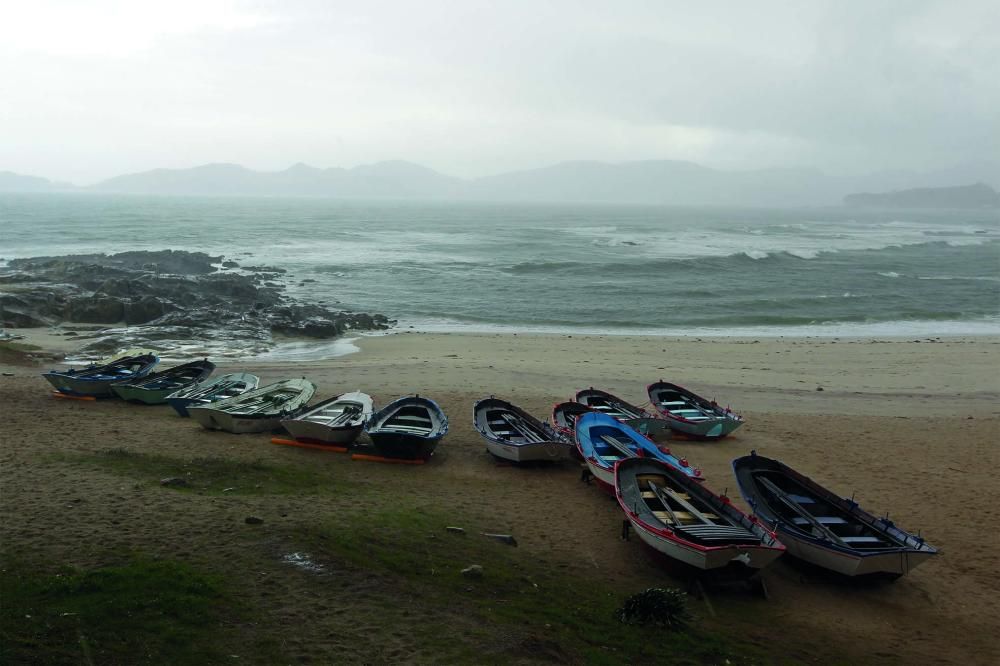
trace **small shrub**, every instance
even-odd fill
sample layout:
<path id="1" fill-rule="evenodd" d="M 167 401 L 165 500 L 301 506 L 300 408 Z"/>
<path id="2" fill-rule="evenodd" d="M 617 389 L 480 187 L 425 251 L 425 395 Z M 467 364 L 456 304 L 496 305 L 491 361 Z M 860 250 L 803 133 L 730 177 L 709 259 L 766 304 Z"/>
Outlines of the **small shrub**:
<path id="1" fill-rule="evenodd" d="M 673 589 L 650 588 L 626 599 L 623 606 L 616 611 L 616 616 L 622 623 L 631 624 L 652 624 L 666 627 L 670 629 L 683 629 L 692 618 L 687 606 L 687 595 L 679 590 Z"/>

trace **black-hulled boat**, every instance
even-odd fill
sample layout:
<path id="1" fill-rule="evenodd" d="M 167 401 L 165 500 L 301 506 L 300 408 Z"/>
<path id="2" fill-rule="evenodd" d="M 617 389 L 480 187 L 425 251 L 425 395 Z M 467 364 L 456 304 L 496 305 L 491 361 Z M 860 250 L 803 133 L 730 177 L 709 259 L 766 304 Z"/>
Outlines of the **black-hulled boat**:
<path id="1" fill-rule="evenodd" d="M 367 425 L 365 431 L 379 455 L 386 458 L 425 460 L 430 458 L 439 442 L 448 431 L 448 420 L 442 409 L 432 400 L 418 395 L 401 397 L 390 403 L 373 415 Z"/>

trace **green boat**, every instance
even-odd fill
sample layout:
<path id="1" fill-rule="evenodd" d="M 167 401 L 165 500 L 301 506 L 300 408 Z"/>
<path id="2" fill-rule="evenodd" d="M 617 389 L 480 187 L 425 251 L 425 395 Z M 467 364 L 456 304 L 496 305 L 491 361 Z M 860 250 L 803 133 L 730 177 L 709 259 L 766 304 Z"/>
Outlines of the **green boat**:
<path id="1" fill-rule="evenodd" d="M 215 370 L 215 365 L 205 359 L 173 367 L 156 373 L 150 374 L 138 380 L 112 384 L 112 389 L 116 395 L 127 401 L 153 405 L 166 403 L 168 396 L 179 390 L 196 384 L 207 378 Z"/>

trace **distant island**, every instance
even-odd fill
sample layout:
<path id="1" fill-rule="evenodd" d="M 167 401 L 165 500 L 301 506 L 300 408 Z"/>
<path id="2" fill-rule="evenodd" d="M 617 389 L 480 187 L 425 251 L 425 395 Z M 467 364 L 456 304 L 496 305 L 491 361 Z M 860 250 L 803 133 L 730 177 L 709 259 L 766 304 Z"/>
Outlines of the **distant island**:
<path id="1" fill-rule="evenodd" d="M 863 193 L 851 194 L 844 197 L 844 204 L 850 206 L 892 208 L 968 208 L 975 209 L 1000 207 L 1000 194 L 984 182 L 966 186 L 928 188 L 918 188 L 881 193 Z"/>
<path id="2" fill-rule="evenodd" d="M 180 169 L 158 169 L 117 176 L 85 187 L 0 171 L 0 192 L 41 193 L 88 193 L 181 196 L 313 197 L 370 200 L 382 199 L 527 203 L 535 202 L 784 207 L 837 206 L 847 193 L 868 189 L 879 192 L 914 187 L 935 188 L 957 182 L 981 182 L 1000 188 L 1000 162 L 983 162 L 930 171 L 890 171 L 843 177 L 806 167 L 735 170 L 717 169 L 687 161 L 653 160 L 619 162 L 575 161 L 475 178 L 457 178 L 414 163 L 395 160 L 342 168 L 321 168 L 300 163 L 280 171 L 256 171 L 237 164 L 215 163 Z M 926 205 L 918 204 L 863 203 L 864 198 L 883 195 L 855 195 L 863 198 L 850 205 Z"/>

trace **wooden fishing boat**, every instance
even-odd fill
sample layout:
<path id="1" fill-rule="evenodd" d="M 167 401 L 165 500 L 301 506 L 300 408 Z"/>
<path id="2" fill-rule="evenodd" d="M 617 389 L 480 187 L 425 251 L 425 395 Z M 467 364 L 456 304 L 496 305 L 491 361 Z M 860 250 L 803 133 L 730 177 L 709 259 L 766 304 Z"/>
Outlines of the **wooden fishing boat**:
<path id="1" fill-rule="evenodd" d="M 379 455 L 386 458 L 425 460 L 430 458 L 440 440 L 448 432 L 448 419 L 443 411 L 433 400 L 417 395 L 398 398 L 373 415 L 366 426 L 365 431 Z"/>
<path id="2" fill-rule="evenodd" d="M 235 397 L 257 388 L 259 384 L 259 377 L 249 373 L 229 373 L 179 390 L 167 396 L 166 401 L 181 417 L 189 417 L 188 407 L 192 406 L 205 405 Z"/>
<path id="3" fill-rule="evenodd" d="M 666 429 L 666 423 L 646 410 L 630 403 L 610 393 L 592 387 L 576 392 L 575 400 L 591 409 L 606 414 L 638 430 L 644 434 L 656 434 Z"/>
<path id="4" fill-rule="evenodd" d="M 214 371 L 215 365 L 205 359 L 166 369 L 162 371 L 149 374 L 144 377 L 114 384 L 112 388 L 115 394 L 127 401 L 138 402 L 152 405 L 165 403 L 168 396 L 176 391 L 196 384 L 204 380 Z"/>
<path id="5" fill-rule="evenodd" d="M 514 462 L 560 461 L 571 457 L 574 446 L 570 439 L 555 430 L 548 424 L 540 421 L 519 407 L 507 401 L 492 396 L 476 402 L 473 407 L 473 425 L 486 442 L 487 450 L 496 457 Z"/>
<path id="6" fill-rule="evenodd" d="M 349 392 L 328 399 L 314 406 L 297 417 L 281 421 L 281 425 L 298 441 L 312 443 L 338 445 L 348 445 L 354 442 L 363 430 L 365 424 L 373 414 L 374 404 L 370 395 L 360 392 Z"/>
<path id="7" fill-rule="evenodd" d="M 587 406 L 575 401 L 560 402 L 553 406 L 551 419 L 553 428 L 567 437 L 575 443 L 575 424 L 580 415 L 592 410 Z"/>
<path id="8" fill-rule="evenodd" d="M 647 388 L 650 403 L 666 422 L 670 429 L 690 436 L 701 438 L 719 438 L 727 436 L 743 424 L 743 418 L 727 408 L 723 408 L 714 401 L 707 400 L 680 386 L 661 380 L 651 384 Z"/>
<path id="9" fill-rule="evenodd" d="M 593 476 L 604 490 L 614 493 L 614 467 L 620 460 L 636 457 L 645 457 L 657 459 L 676 468 L 682 473 L 696 479 L 702 479 L 702 470 L 692 468 L 686 459 L 679 459 L 666 450 L 658 448 L 652 441 L 629 426 L 620 422 L 610 415 L 597 412 L 588 412 L 579 417 L 576 422 L 576 441 L 579 452 Z"/>
<path id="10" fill-rule="evenodd" d="M 664 462 L 649 458 L 626 458 L 617 463 L 614 474 L 616 497 L 632 528 L 647 545 L 669 557 L 701 570 L 715 570 L 729 567 L 747 575 L 752 575 L 782 555 L 785 549 L 774 533 L 755 518 L 748 516 L 734 506 L 728 497 L 717 495 L 701 483 Z"/>
<path id="11" fill-rule="evenodd" d="M 756 516 L 775 531 L 791 555 L 826 569 L 848 576 L 875 576 L 895 579 L 908 572 L 939 552 L 920 537 L 898 528 L 887 517 L 879 518 L 865 511 L 852 499 L 843 498 L 780 462 L 753 453 L 734 460 L 733 467 L 741 492 Z"/>
<path id="12" fill-rule="evenodd" d="M 222 401 L 187 408 L 190 416 L 207 429 L 223 430 L 234 433 L 247 433 L 268 431 L 277 428 L 282 420 L 300 412 L 312 397 L 316 389 L 313 383 L 303 378 L 279 381 Z"/>
<path id="13" fill-rule="evenodd" d="M 59 392 L 71 395 L 101 397 L 114 397 L 112 386 L 118 382 L 137 379 L 146 376 L 158 364 L 159 359 L 153 351 L 142 349 L 130 349 L 115 355 L 109 359 L 81 368 L 77 368 L 61 371 L 53 370 L 42 375 Z"/>

